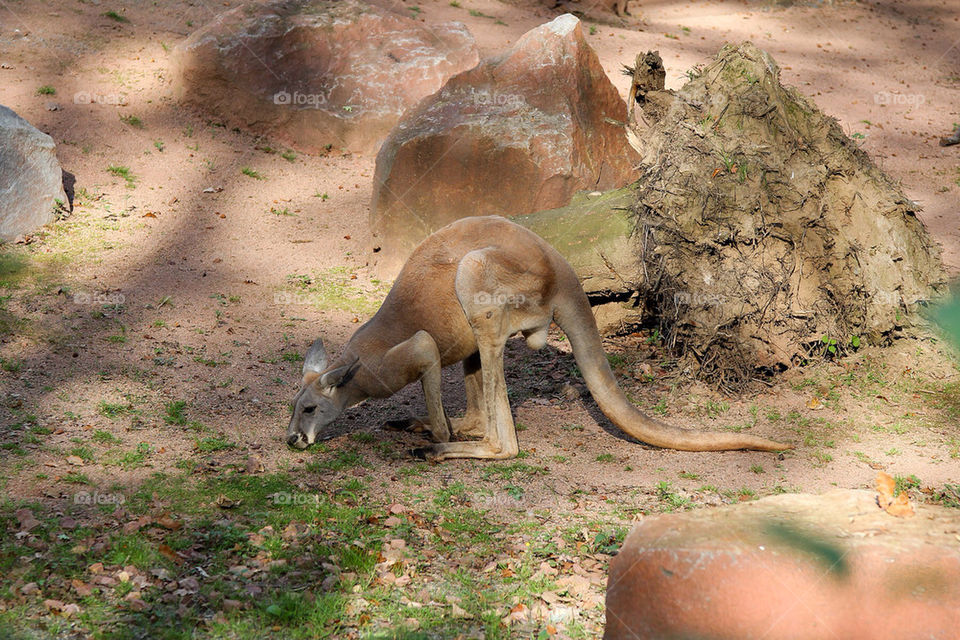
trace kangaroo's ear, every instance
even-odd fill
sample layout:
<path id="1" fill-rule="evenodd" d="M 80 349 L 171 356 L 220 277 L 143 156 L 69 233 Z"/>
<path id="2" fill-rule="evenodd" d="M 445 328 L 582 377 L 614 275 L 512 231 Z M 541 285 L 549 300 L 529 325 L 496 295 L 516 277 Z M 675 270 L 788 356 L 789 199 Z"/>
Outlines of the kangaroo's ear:
<path id="1" fill-rule="evenodd" d="M 347 383 L 353 376 L 359 367 L 359 357 L 356 357 L 349 363 L 336 368 L 322 375 L 319 382 L 322 387 L 337 387 Z"/>
<path id="2" fill-rule="evenodd" d="M 328 360 L 328 356 L 323 344 L 322 339 L 318 338 L 310 347 L 305 357 L 303 367 L 303 375 L 310 373 L 320 373 L 326 368 Z"/>

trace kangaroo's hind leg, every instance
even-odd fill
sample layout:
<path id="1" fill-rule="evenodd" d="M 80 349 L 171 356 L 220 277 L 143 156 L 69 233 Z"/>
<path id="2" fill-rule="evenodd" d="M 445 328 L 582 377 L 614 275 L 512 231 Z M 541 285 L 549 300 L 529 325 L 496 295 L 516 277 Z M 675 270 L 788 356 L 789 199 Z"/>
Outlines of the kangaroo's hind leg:
<path id="1" fill-rule="evenodd" d="M 511 297 L 498 289 L 498 295 L 490 295 L 489 284 L 509 281 L 499 275 L 503 269 L 498 263 L 497 249 L 489 248 L 471 252 L 462 259 L 457 274 L 456 286 L 458 298 L 474 333 L 478 349 L 480 367 L 479 374 L 471 383 L 479 382 L 484 431 L 482 441 L 438 443 L 422 453 L 436 460 L 452 458 L 482 458 L 501 459 L 515 457 L 519 449 L 507 393 L 503 367 L 503 354 L 506 341 L 510 334 Z M 468 372 L 477 375 L 472 369 Z"/>

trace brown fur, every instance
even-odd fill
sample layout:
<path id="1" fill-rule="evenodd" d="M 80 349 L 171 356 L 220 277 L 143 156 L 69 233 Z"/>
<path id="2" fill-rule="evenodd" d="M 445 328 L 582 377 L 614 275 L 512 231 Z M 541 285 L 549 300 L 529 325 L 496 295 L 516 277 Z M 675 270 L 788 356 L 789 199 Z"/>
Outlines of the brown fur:
<path id="1" fill-rule="evenodd" d="M 791 446 L 748 435 L 691 431 L 663 424 L 642 414 L 622 394 L 609 367 L 589 304 L 573 270 L 557 251 L 532 232 L 499 216 L 466 218 L 446 226 L 423 241 L 408 260 L 376 315 L 356 331 L 336 360 L 328 364 L 319 340 L 307 355 L 302 385 L 288 431 L 288 443 L 305 447 L 326 430 L 340 411 L 370 397 L 387 397 L 418 379 L 423 385 L 429 416 L 428 426 L 438 443 L 423 453 L 434 459 L 459 458 L 511 458 L 519 452 L 503 374 L 503 349 L 508 338 L 521 331 L 532 348 L 543 347 L 552 320 L 567 333 L 577 363 L 595 400 L 610 420 L 629 435 L 655 446 L 695 451 L 736 449 L 783 450 Z M 463 418 L 451 421 L 445 416 L 440 395 L 440 368 L 463 361 L 467 395 L 467 411 Z M 450 442 L 452 433 L 481 436 L 482 440 Z"/>

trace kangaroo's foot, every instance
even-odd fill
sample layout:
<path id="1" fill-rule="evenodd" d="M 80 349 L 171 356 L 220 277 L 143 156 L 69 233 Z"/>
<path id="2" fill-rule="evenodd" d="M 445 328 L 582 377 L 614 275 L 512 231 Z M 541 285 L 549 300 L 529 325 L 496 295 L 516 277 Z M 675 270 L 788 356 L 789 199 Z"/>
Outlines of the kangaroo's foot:
<path id="1" fill-rule="evenodd" d="M 482 438 L 485 434 L 485 425 L 482 415 L 478 413 L 469 414 L 464 416 L 450 419 L 453 435 L 457 438 Z M 419 416 L 402 419 L 388 420 L 384 422 L 383 427 L 388 430 L 395 431 L 404 431 L 414 433 L 421 433 L 431 431 L 429 418 L 424 416 Z"/>
<path id="2" fill-rule="evenodd" d="M 507 459 L 515 457 L 518 452 L 512 447 L 503 447 L 485 440 L 471 441 L 440 443 L 431 446 L 417 448 L 410 450 L 411 455 L 416 458 L 433 462 L 456 458 L 495 459 Z"/>

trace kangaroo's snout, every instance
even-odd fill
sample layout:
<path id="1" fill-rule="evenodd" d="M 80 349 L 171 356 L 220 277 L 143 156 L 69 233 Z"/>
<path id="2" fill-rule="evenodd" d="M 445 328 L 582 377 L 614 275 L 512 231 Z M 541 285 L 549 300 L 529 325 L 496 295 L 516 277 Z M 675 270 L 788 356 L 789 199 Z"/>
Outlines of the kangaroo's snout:
<path id="1" fill-rule="evenodd" d="M 287 444 L 291 447 L 302 449 L 307 448 L 307 443 L 306 439 L 303 434 L 298 432 L 298 433 L 288 435 L 287 440 Z"/>

